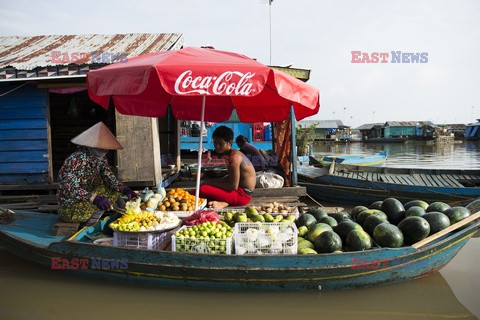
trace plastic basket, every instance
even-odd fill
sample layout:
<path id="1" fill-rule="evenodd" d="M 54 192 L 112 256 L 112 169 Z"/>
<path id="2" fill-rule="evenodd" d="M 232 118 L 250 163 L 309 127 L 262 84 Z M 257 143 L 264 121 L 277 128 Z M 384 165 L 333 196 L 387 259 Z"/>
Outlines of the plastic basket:
<path id="1" fill-rule="evenodd" d="M 240 208 L 228 209 L 228 206 L 227 208 L 219 209 L 214 209 L 222 218 L 226 212 L 245 212 L 245 208 Z M 294 211 L 287 214 L 283 214 L 278 212 L 271 212 L 270 214 L 275 217 L 276 216 L 280 214 L 285 215 L 283 216 L 293 215 L 297 218 L 298 218 L 300 214 L 298 208 L 299 207 L 295 207 Z"/>
<path id="2" fill-rule="evenodd" d="M 258 255 L 267 254 L 297 254 L 298 229 L 293 222 L 267 223 L 256 223 L 248 222 L 246 223 L 236 223 L 234 229 L 235 253 L 239 255 L 248 254 L 254 254 Z"/>
<path id="3" fill-rule="evenodd" d="M 171 238 L 173 231 L 158 233 L 133 233 L 117 231 L 114 231 L 113 244 L 116 247 L 124 247 L 151 250 L 161 250 L 165 248 L 168 244 Z"/>
<path id="4" fill-rule="evenodd" d="M 171 240 L 172 251 L 182 252 L 199 253 L 224 254 L 232 254 L 233 244 L 233 236 L 229 238 L 215 239 L 204 239 L 198 238 L 194 239 L 188 238 L 178 238 L 173 234 Z M 182 226 L 178 231 L 188 227 L 186 226 Z"/>

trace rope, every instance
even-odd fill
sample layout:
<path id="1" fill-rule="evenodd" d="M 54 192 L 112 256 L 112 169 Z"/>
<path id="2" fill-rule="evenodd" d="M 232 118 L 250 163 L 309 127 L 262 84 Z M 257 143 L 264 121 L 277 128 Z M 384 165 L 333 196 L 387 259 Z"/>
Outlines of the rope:
<path id="1" fill-rule="evenodd" d="M 21 85 L 11 90 L 4 93 L 0 94 L 0 97 L 2 97 L 22 87 L 28 83 L 29 82 L 26 82 Z"/>

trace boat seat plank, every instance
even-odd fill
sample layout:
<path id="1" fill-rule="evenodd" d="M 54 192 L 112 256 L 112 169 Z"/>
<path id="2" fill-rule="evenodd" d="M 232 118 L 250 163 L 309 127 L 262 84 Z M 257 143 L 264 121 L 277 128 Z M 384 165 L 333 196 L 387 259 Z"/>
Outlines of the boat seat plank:
<path id="1" fill-rule="evenodd" d="M 454 179 L 452 175 L 445 174 L 441 176 L 446 180 L 449 181 L 450 185 L 453 187 L 459 187 L 463 188 L 464 186 L 455 179 Z"/>
<path id="2" fill-rule="evenodd" d="M 419 174 L 414 173 L 413 175 L 412 173 L 412 178 L 415 179 L 417 185 L 423 186 L 427 186 L 426 185 L 424 181 Z"/>
<path id="3" fill-rule="evenodd" d="M 451 185 L 449 181 L 445 179 L 444 178 L 442 175 L 435 175 L 435 177 L 442 185 L 443 186 L 447 187 L 451 187 Z"/>
<path id="4" fill-rule="evenodd" d="M 410 175 L 403 175 L 399 177 L 404 180 L 406 185 L 417 185 L 417 183 L 415 179 Z"/>
<path id="5" fill-rule="evenodd" d="M 429 175 L 423 174 L 421 174 L 422 177 L 426 183 L 427 186 L 436 186 L 436 185 L 432 179 L 431 179 Z"/>

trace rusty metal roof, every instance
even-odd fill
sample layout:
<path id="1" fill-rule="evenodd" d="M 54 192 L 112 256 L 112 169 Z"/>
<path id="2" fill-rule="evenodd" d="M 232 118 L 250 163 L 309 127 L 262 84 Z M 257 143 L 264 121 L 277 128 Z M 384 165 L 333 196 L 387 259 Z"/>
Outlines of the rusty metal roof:
<path id="1" fill-rule="evenodd" d="M 423 125 L 430 126 L 434 126 L 434 124 L 430 121 L 387 121 L 385 124 L 385 126 L 389 126 L 394 127 L 392 126 L 399 127 L 408 127 L 425 126 Z"/>
<path id="2" fill-rule="evenodd" d="M 8 36 L 0 37 L 0 69 L 11 68 L 18 70 L 32 70 L 39 67 L 62 66 L 68 65 L 73 61 L 75 57 L 83 53 L 89 55 L 86 59 L 82 61 L 82 65 L 96 64 L 95 60 L 92 61 L 92 52 L 100 52 L 110 54 L 126 54 L 130 58 L 143 54 L 153 52 L 180 49 L 184 43 L 183 35 L 178 33 L 140 34 L 117 34 L 109 35 L 99 34 L 77 35 L 53 35 L 31 36 Z M 101 60 L 100 63 L 108 63 L 110 62 Z"/>

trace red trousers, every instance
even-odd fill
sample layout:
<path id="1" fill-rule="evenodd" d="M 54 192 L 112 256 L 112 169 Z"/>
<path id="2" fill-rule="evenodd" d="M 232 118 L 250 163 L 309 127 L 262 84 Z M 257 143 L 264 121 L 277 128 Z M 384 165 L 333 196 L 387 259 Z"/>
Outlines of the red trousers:
<path id="1" fill-rule="evenodd" d="M 216 187 L 208 185 L 201 185 L 199 195 L 201 198 L 205 198 L 209 201 L 219 201 L 228 203 L 231 206 L 243 206 L 247 205 L 250 201 L 252 197 L 246 194 L 242 188 L 238 188 L 237 190 L 229 191 Z"/>

